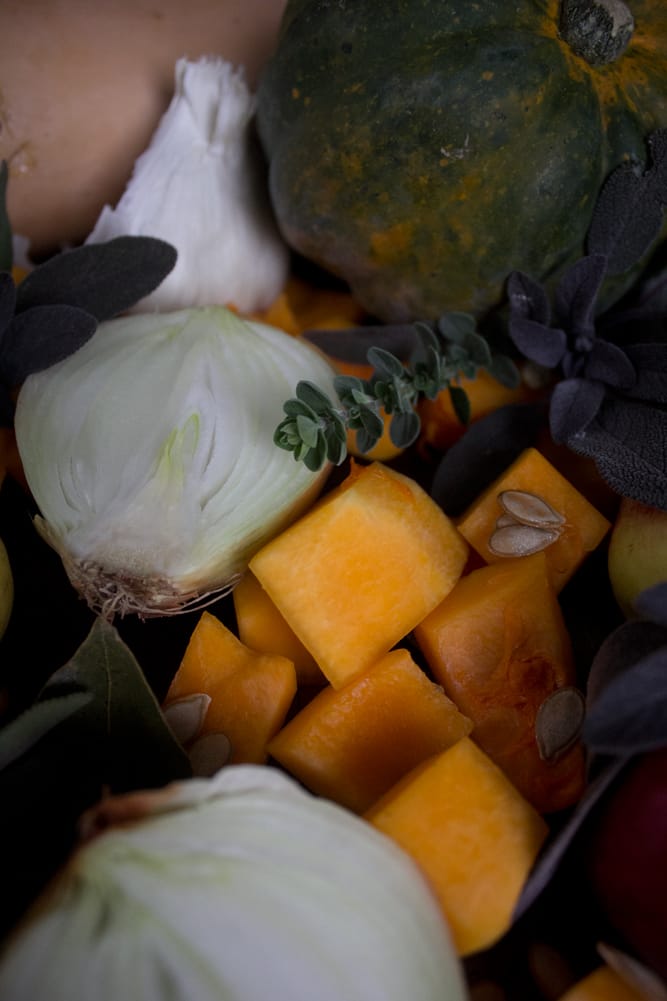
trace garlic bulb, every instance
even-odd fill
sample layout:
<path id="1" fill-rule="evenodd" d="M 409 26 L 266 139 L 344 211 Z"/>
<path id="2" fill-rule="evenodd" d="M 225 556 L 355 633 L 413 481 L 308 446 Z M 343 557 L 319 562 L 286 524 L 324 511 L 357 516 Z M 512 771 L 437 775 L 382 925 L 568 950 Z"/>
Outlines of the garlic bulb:
<path id="1" fill-rule="evenodd" d="M 267 308 L 280 292 L 286 280 L 290 254 L 276 227 L 269 202 L 263 163 L 252 129 L 256 100 L 245 84 L 243 70 L 218 57 L 191 62 L 181 58 L 175 66 L 175 95 L 145 152 L 139 157 L 127 187 L 116 207 L 105 206 L 87 242 L 103 242 L 120 235 L 160 236 L 179 251 L 176 266 L 159 288 L 134 306 L 134 313 L 155 309 L 164 311 L 199 305 L 232 304 L 244 313 Z"/>
<path id="2" fill-rule="evenodd" d="M 302 377 L 333 393 L 333 372 L 327 361 L 309 344 L 266 325 L 243 320 L 222 306 L 165 313 L 137 315 L 105 321 L 82 348 L 56 365 L 28 377 L 18 396 L 15 420 L 17 442 L 28 483 L 41 513 L 35 524 L 62 557 L 71 580 L 95 610 L 110 618 L 114 613 L 165 614 L 235 582 L 251 555 L 313 500 L 329 472 L 312 473 L 273 443 L 274 431 L 282 416 L 282 405 Z"/>
<path id="3" fill-rule="evenodd" d="M 134 794 L 103 804 L 91 822 L 94 836 L 77 851 L 8 946 L 0 963 L 0 996 L 15 1001 L 118 1001 L 363 1001 L 463 1001 L 466 995 L 461 969 L 440 911 L 415 864 L 396 845 L 364 821 L 333 803 L 313 797 L 277 770 L 265 766 L 239 765 L 225 767 L 211 779 L 191 779 L 156 793 Z"/>

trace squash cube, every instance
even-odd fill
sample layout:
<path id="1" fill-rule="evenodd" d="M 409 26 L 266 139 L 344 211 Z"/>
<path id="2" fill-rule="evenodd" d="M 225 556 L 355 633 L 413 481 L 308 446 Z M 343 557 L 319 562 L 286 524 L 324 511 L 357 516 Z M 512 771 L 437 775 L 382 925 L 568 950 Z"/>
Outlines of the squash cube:
<path id="1" fill-rule="evenodd" d="M 647 995 L 634 987 L 612 968 L 606 965 L 602 965 L 593 970 L 569 988 L 559 1001 L 646 1001 Z"/>
<path id="2" fill-rule="evenodd" d="M 420 486 L 410 478 L 376 462 L 366 466 L 354 465 L 349 476 L 297 521 L 261 549 L 250 561 L 251 569 L 297 636 L 316 660 L 329 682 L 338 688 L 390 650 L 447 595 L 460 576 L 467 559 L 468 547 L 452 522 Z"/>
<path id="3" fill-rule="evenodd" d="M 239 639 L 248 647 L 258 652 L 268 654 L 279 654 L 286 657 L 294 663 L 298 684 L 323 686 L 326 680 L 312 655 L 304 646 L 287 623 L 255 576 L 248 569 L 235 587 L 232 594 L 235 611 Z"/>
<path id="4" fill-rule="evenodd" d="M 464 575 L 444 601 L 415 628 L 414 635 L 433 675 L 462 712 L 474 721 L 473 738 L 505 772 L 520 791 L 541 813 L 552 812 L 574 804 L 582 794 L 585 780 L 584 753 L 580 743 L 552 761 L 541 758 L 535 728 L 538 711 L 546 698 L 558 689 L 575 684 L 575 670 L 570 638 L 557 597 L 550 580 L 545 552 L 486 566 Z"/>
<path id="5" fill-rule="evenodd" d="M 404 775 L 422 761 L 443 750 L 470 732 L 473 724 L 457 708 L 438 685 L 434 684 L 414 661 L 408 650 L 397 649 L 388 653 L 366 671 L 356 676 L 340 689 L 325 687 L 282 728 L 269 744 L 269 753 L 288 771 L 314 793 L 331 799 L 355 812 L 363 812 Z"/>
<path id="6" fill-rule="evenodd" d="M 548 828 L 543 818 L 520 794 L 506 776 L 469 737 L 465 737 L 444 752 L 418 766 L 367 811 L 366 818 L 375 827 L 390 837 L 415 860 L 433 889 L 451 930 L 454 942 L 460 956 L 466 956 L 491 946 L 510 928 L 513 911 L 527 876 L 548 834 Z"/>
<path id="7" fill-rule="evenodd" d="M 473 502 L 457 522 L 460 532 L 487 563 L 522 557 L 516 548 L 521 542 L 521 523 L 517 526 L 517 517 L 529 517 L 533 523 L 524 522 L 523 538 L 530 533 L 536 538 L 542 533 L 550 574 L 556 591 L 560 591 L 590 552 L 598 546 L 611 526 L 609 521 L 535 448 L 528 448 Z M 541 520 L 539 513 L 535 522 L 534 503 L 546 503 L 561 521 Z M 509 515 L 500 502 L 511 491 L 515 502 Z M 507 539 L 513 539 L 507 550 Z M 503 551 L 509 551 L 510 555 L 502 555 Z"/>
<path id="8" fill-rule="evenodd" d="M 165 708 L 174 702 L 195 694 L 207 694 L 211 700 L 199 734 L 224 733 L 230 741 L 232 749 L 231 762 L 263 764 L 268 759 L 267 744 L 283 724 L 296 692 L 296 673 L 293 663 L 285 657 L 258 653 L 246 647 L 223 623 L 210 613 L 204 612 L 196 625 L 180 665 L 171 683 L 164 701 Z"/>

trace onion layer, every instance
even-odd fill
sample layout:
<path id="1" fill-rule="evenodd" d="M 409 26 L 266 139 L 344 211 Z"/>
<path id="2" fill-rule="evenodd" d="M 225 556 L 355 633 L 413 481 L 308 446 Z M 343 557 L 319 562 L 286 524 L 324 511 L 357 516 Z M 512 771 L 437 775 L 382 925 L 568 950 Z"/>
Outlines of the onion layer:
<path id="1" fill-rule="evenodd" d="M 41 513 L 35 525 L 61 556 L 72 582 L 94 610 L 108 617 L 133 611 L 147 617 L 181 610 L 213 593 L 231 588 L 255 551 L 313 501 L 329 471 L 314 474 L 273 443 L 274 431 L 282 416 L 282 405 L 300 379 L 309 379 L 331 394 L 334 374 L 326 359 L 306 343 L 266 325 L 243 320 L 223 307 L 206 307 L 165 314 L 142 314 L 103 322 L 89 342 L 68 359 L 28 378 L 19 393 L 15 422 L 17 442 L 29 486 Z"/>

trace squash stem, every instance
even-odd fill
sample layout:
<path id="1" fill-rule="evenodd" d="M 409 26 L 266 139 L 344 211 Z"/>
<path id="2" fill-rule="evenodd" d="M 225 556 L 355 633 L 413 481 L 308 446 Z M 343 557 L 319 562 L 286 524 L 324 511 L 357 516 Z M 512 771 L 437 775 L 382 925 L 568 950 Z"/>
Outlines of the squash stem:
<path id="1" fill-rule="evenodd" d="M 623 54 L 631 39 L 634 29 L 634 18 L 627 4 L 621 0 L 562 0 L 559 29 L 560 35 L 575 53 L 593 66 L 601 66 L 615 61 Z"/>

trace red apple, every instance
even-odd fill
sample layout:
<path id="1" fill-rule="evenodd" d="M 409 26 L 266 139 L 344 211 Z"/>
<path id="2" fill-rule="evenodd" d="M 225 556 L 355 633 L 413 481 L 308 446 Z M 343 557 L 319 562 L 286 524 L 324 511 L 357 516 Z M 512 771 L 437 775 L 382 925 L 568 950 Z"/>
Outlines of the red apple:
<path id="1" fill-rule="evenodd" d="M 591 833 L 588 856 L 588 870 L 594 894 L 611 925 L 624 939 L 629 950 L 667 982 L 667 746 L 636 757 L 622 773 L 619 781 L 603 805 Z"/>

